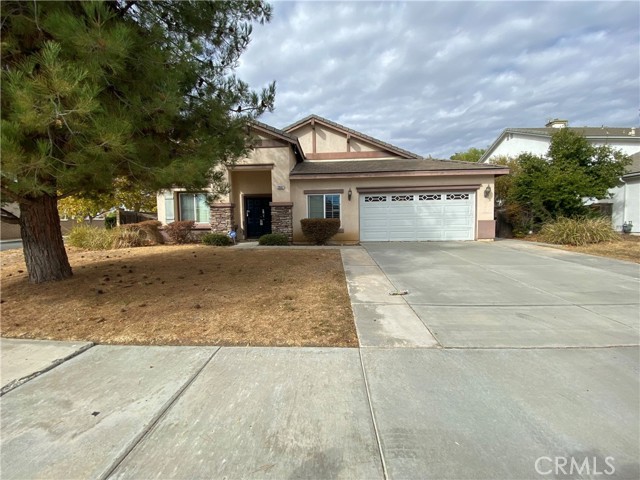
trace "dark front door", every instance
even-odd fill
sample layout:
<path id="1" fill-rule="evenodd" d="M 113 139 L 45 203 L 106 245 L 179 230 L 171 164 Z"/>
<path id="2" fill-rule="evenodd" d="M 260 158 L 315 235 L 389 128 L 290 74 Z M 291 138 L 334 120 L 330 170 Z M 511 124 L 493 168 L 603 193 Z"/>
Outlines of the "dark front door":
<path id="1" fill-rule="evenodd" d="M 269 204 L 272 200 L 268 197 L 245 197 L 245 207 L 247 238 L 255 238 L 271 232 L 271 213 Z"/>

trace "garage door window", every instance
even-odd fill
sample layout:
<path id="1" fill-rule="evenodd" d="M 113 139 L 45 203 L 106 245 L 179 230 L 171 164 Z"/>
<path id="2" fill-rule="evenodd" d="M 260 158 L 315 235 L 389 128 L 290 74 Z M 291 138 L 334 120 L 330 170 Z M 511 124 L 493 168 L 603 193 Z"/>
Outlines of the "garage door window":
<path id="1" fill-rule="evenodd" d="M 437 201 L 441 199 L 441 195 L 439 194 L 420 194 L 419 197 L 419 201 Z"/>
<path id="2" fill-rule="evenodd" d="M 446 195 L 446 199 L 449 200 L 468 200 L 471 196 L 467 193 L 451 193 Z"/>
<path id="3" fill-rule="evenodd" d="M 308 195 L 308 218 L 327 218 L 325 219 L 335 218 L 340 219 L 340 195 L 334 194 L 322 194 L 320 195 Z"/>

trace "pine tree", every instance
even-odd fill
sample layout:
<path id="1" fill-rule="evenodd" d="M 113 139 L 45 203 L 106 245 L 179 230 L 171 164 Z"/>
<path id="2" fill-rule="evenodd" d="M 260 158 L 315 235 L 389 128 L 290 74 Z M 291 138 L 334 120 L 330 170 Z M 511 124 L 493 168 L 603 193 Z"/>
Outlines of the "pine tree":
<path id="1" fill-rule="evenodd" d="M 83 2 L 4 1 L 0 4 L 2 44 L 2 142 L 1 201 L 19 203 L 19 219 L 3 209 L 2 219 L 20 224 L 29 279 L 35 283 L 69 278 L 72 274 L 62 239 L 56 201 L 71 195 L 92 197 L 110 192 L 117 177 L 138 188 L 155 190 L 176 184 L 199 189 L 222 178 L 214 165 L 229 162 L 246 152 L 246 122 L 273 107 L 276 85 L 272 84 L 257 93 L 233 75 L 233 69 L 249 42 L 252 23 L 270 20 L 270 6 L 262 2 L 168 1 L 149 2 L 119 1 Z"/>

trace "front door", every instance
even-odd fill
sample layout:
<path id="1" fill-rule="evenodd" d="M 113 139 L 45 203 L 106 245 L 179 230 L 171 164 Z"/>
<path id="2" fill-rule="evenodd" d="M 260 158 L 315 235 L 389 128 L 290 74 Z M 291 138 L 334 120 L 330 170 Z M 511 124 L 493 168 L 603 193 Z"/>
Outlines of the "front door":
<path id="1" fill-rule="evenodd" d="M 245 208 L 246 224 L 247 238 L 256 238 L 268 233 L 271 233 L 271 212 L 270 207 L 271 197 L 245 197 Z"/>

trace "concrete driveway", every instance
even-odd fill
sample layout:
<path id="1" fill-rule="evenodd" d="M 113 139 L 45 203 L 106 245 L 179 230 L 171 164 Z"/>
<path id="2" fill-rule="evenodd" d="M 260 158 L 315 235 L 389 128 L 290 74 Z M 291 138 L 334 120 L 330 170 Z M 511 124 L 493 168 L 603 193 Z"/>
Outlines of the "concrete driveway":
<path id="1" fill-rule="evenodd" d="M 640 330 L 640 267 L 636 264 L 583 255 L 512 241 L 501 241 L 492 243 L 469 242 L 431 243 L 372 243 L 365 246 L 371 260 L 369 266 L 351 268 L 350 273 L 367 275 L 380 269 L 382 283 L 378 292 L 367 291 L 371 297 L 359 302 L 356 294 L 356 311 L 382 312 L 377 322 L 360 322 L 363 345 L 388 347 L 394 333 L 384 331 L 384 310 L 392 311 L 395 319 L 399 310 L 407 315 L 401 321 L 409 323 L 411 316 L 416 329 L 433 335 L 441 347 L 508 348 L 533 347 L 596 347 L 638 345 Z M 407 295 L 389 296 L 388 290 L 396 292 L 408 291 Z M 415 343 L 416 334 L 412 334 L 407 341 Z M 383 338 L 382 342 L 375 341 L 378 334 Z"/>
<path id="2" fill-rule="evenodd" d="M 326 478 L 373 479 L 434 478 L 438 479 L 637 478 L 639 474 L 640 401 L 638 335 L 638 266 L 512 242 L 491 243 L 371 244 L 341 250 L 360 342 L 360 349 L 312 348 L 147 347 L 1 339 L 2 386 L 0 438 L 2 478 Z"/>
<path id="3" fill-rule="evenodd" d="M 395 478 L 639 478 L 640 397 L 639 374 L 640 266 L 521 243 L 503 241 L 492 243 L 366 243 L 366 252 L 343 252 L 373 412 L 388 476 Z"/>

